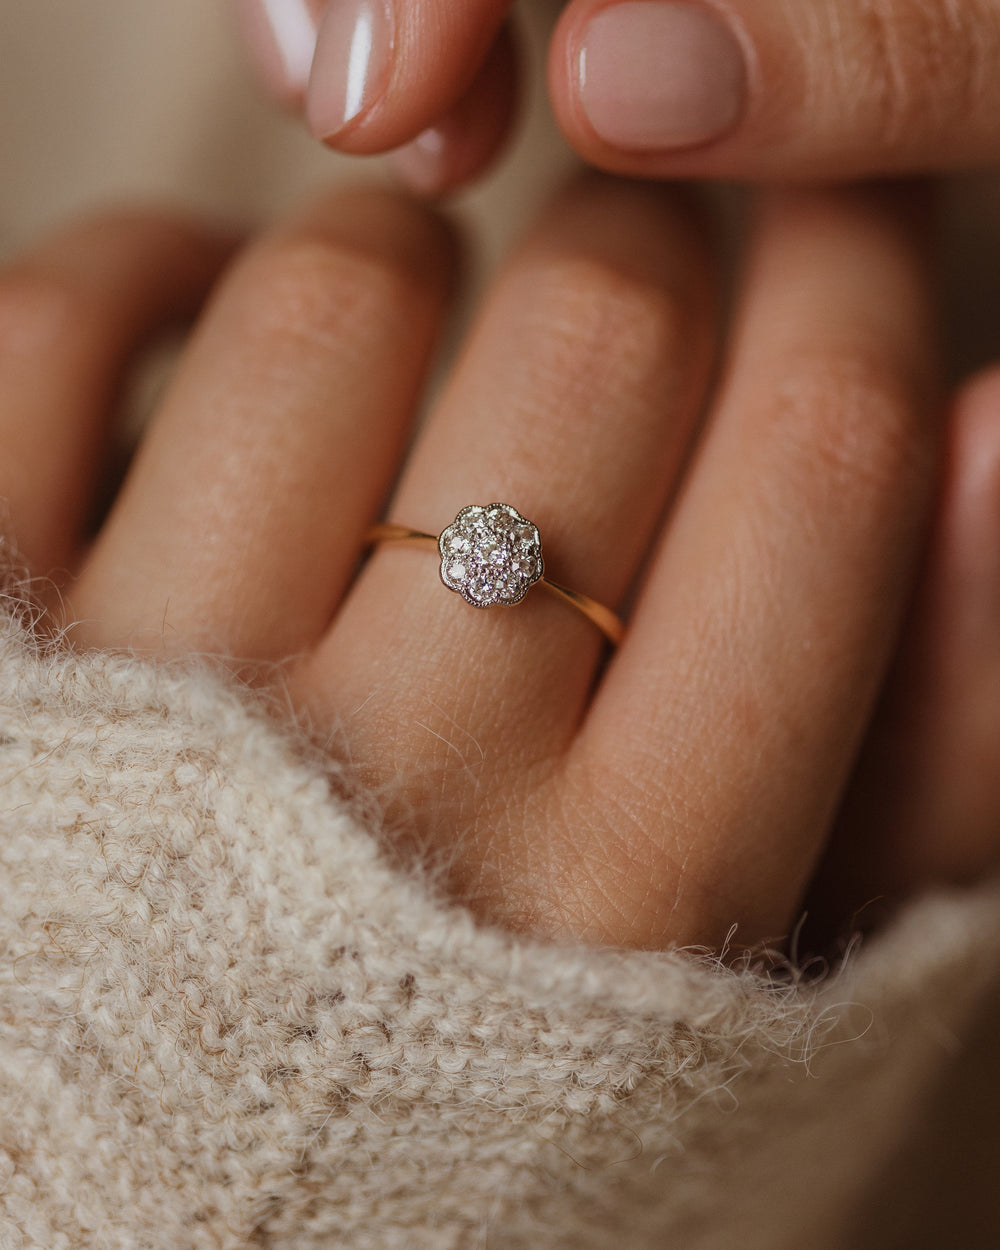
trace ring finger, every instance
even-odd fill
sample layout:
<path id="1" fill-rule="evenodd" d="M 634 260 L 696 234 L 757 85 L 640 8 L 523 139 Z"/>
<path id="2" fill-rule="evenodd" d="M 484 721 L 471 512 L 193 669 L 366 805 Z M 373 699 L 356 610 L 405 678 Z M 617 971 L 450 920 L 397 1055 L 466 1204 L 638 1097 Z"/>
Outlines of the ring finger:
<path id="1" fill-rule="evenodd" d="M 445 394 L 410 458 L 390 514 L 394 521 L 440 532 L 465 505 L 507 501 L 538 526 L 545 545 L 546 575 L 610 605 L 620 602 L 647 547 L 701 405 L 711 353 L 712 308 L 710 270 L 701 221 L 678 192 L 634 186 L 592 176 L 559 198 L 498 281 Z M 601 636 L 591 623 L 552 597 L 533 592 L 516 611 L 477 611 L 443 589 L 431 555 L 389 546 L 377 549 L 323 644 L 298 677 L 294 690 L 319 719 L 344 715 L 352 759 L 370 786 L 390 786 L 407 811 L 422 813 L 413 833 L 423 842 L 451 844 L 456 832 L 470 852 L 479 833 L 492 837 L 528 778 L 552 764 L 577 726 L 601 651 Z M 460 857 L 451 861 L 460 878 L 465 871 Z"/>

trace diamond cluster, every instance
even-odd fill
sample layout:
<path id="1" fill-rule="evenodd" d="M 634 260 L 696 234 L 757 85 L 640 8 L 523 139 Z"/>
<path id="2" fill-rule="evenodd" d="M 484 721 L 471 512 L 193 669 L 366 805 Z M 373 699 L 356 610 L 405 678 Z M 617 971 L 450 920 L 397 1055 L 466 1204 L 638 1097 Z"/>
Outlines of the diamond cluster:
<path id="1" fill-rule="evenodd" d="M 520 601 L 532 584 L 542 576 L 543 566 L 540 538 L 537 528 L 508 504 L 495 503 L 485 506 L 474 505 L 464 508 L 438 538 L 441 560 L 441 579 L 448 588 L 460 593 L 467 602 L 476 607 L 486 607 L 496 604 L 511 605 Z"/>

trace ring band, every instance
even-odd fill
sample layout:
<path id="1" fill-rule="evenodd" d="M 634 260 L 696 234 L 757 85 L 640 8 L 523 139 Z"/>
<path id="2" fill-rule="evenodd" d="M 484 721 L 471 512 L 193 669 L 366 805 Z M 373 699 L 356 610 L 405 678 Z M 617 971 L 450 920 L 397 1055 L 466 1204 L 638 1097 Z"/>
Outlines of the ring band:
<path id="1" fill-rule="evenodd" d="M 367 544 L 393 543 L 436 549 L 440 555 L 440 574 L 443 584 L 476 608 L 517 604 L 536 583 L 583 614 L 617 647 L 624 635 L 624 624 L 610 609 L 583 594 L 545 578 L 540 536 L 536 527 L 508 504 L 494 503 L 463 508 L 452 523 L 437 536 L 399 524 L 383 523 L 373 526 L 366 535 Z"/>

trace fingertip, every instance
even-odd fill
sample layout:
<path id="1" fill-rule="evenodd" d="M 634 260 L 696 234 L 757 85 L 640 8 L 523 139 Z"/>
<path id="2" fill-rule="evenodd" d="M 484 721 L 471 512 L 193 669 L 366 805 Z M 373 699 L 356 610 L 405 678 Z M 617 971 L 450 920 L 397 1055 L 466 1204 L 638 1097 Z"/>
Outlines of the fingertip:
<path id="1" fill-rule="evenodd" d="M 975 881 L 1000 861 L 1000 778 L 996 766 L 1000 726 L 1000 403 L 1000 365 L 993 365 L 970 378 L 957 392 L 951 416 L 944 488 L 918 603 L 925 616 L 915 631 L 911 665 L 924 664 L 924 732 L 927 761 L 920 783 L 914 782 L 915 798 L 923 800 L 913 819 L 914 828 L 900 855 L 910 880 L 919 885 Z M 921 669 L 910 668 L 911 682 L 921 683 Z"/>
<path id="2" fill-rule="evenodd" d="M 328 6 L 320 23 L 305 99 L 306 118 L 311 132 L 329 146 L 354 155 L 384 153 L 407 144 L 450 113 L 471 88 L 493 46 L 511 0 L 466 0 L 460 5 L 451 0 L 344 0 Z"/>
<path id="3" fill-rule="evenodd" d="M 518 50 L 512 25 L 508 22 L 501 30 L 490 53 L 469 89 L 452 110 L 410 142 L 392 153 L 389 159 L 390 169 L 405 188 L 418 196 L 435 197 L 454 190 L 472 181 L 492 165 L 510 137 L 515 124 L 518 90 Z"/>
<path id="4" fill-rule="evenodd" d="M 996 866 L 1000 855 L 1000 777 L 996 765 L 1000 726 L 1000 458 L 1000 366 L 995 365 L 969 379 L 957 393 L 952 406 L 941 494 L 920 576 L 895 665 L 872 736 L 860 763 L 836 864 L 854 903 L 865 893 L 898 897 L 937 885 L 971 883 Z"/>
<path id="5" fill-rule="evenodd" d="M 550 95 L 556 119 L 568 141 L 585 160 L 608 171 L 643 177 L 667 177 L 682 171 L 680 164 L 691 153 L 696 163 L 704 150 L 727 138 L 738 127 L 746 111 L 751 57 L 737 26 L 710 4 L 686 2 L 653 3 L 648 0 L 577 0 L 565 9 L 551 41 L 548 71 Z"/>
<path id="6" fill-rule="evenodd" d="M 772 182 L 828 182 L 979 166 L 995 158 L 1000 140 L 995 35 L 976 4 L 914 3 L 910 0 L 880 0 L 876 19 L 870 0 L 834 0 L 821 4 L 785 0 L 570 0 L 554 35 L 550 62 L 550 92 L 556 117 L 569 142 L 584 159 L 607 170 L 645 178 L 708 177 Z M 816 18 L 836 12 L 836 21 Z"/>
<path id="7" fill-rule="evenodd" d="M 461 159 L 461 148 L 466 137 L 463 119 L 448 118 L 425 130 L 413 140 L 392 152 L 387 159 L 388 168 L 402 188 L 417 196 L 431 198 L 441 195 L 454 186 L 459 180 L 455 178 L 453 170 Z"/>
<path id="8" fill-rule="evenodd" d="M 1000 431 L 1000 363 L 995 363 L 972 375 L 962 386 L 956 395 L 955 410 L 960 428 L 985 426 L 989 431 L 994 427 Z"/>
<path id="9" fill-rule="evenodd" d="M 948 485 L 955 541 L 966 557 L 963 564 L 975 559 L 979 581 L 991 587 L 989 613 L 996 613 L 996 624 L 1000 625 L 1000 559 L 994 558 L 994 553 L 1000 550 L 1000 364 L 994 364 L 971 377 L 960 389 L 955 399 L 951 427 Z"/>

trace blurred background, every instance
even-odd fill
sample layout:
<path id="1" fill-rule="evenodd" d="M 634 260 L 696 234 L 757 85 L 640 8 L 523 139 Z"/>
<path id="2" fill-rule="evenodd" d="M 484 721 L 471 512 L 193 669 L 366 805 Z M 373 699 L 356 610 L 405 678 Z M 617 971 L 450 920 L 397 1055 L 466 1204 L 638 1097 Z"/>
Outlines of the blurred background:
<path id="1" fill-rule="evenodd" d="M 227 0 L 0 0 L 0 246 L 8 250 L 39 229 L 82 208 L 130 198 L 168 200 L 248 224 L 272 219 L 314 188 L 346 180 L 388 180 L 380 161 L 334 155 L 307 137 L 300 121 L 280 113 L 260 97 L 239 52 Z M 490 264 L 572 164 L 545 107 L 538 74 L 525 75 L 536 86 L 522 116 L 515 143 L 497 173 L 453 202 L 452 211 L 469 223 L 481 268 Z M 553 2 L 526 5 L 522 23 L 530 49 L 542 45 L 541 32 L 558 10 Z"/>
<path id="2" fill-rule="evenodd" d="M 268 221 L 316 187 L 340 180 L 387 178 L 378 160 L 359 160 L 332 154 L 307 138 L 300 123 L 275 111 L 258 94 L 238 50 L 226 0 L 0 0 L 0 250 L 9 250 L 38 229 L 83 207 L 124 199 L 165 199 L 242 222 Z M 541 89 L 544 37 L 562 6 L 559 0 L 520 0 L 520 24 L 532 64 L 524 79 L 532 86 L 515 141 L 498 170 L 476 188 L 454 199 L 449 210 L 470 224 L 476 277 L 486 272 L 574 162 L 559 139 Z M 943 195 L 943 270 L 951 372 L 954 377 L 1000 354 L 1000 175 L 979 175 L 953 180 Z"/>

